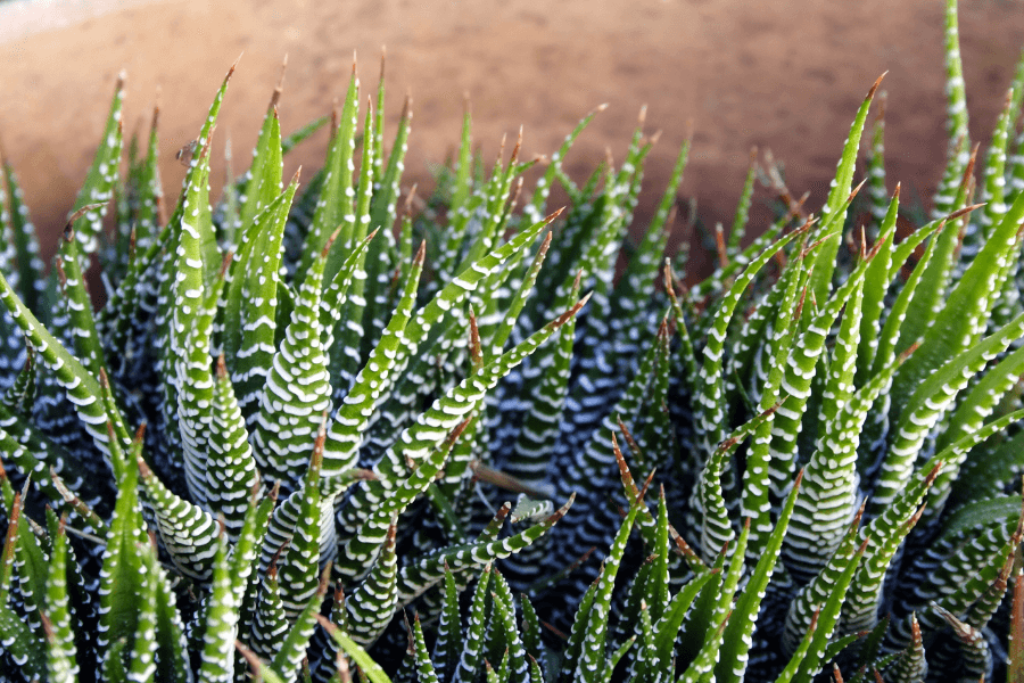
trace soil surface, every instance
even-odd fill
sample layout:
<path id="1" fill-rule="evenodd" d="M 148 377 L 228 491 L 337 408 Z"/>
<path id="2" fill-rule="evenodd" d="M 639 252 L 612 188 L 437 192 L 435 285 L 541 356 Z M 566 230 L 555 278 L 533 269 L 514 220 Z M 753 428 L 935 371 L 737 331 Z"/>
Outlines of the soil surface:
<path id="1" fill-rule="evenodd" d="M 412 91 L 414 118 L 404 184 L 429 182 L 428 163 L 442 161 L 457 140 L 465 91 L 472 97 L 474 136 L 490 159 L 503 135 L 525 126 L 524 153 L 550 153 L 581 116 L 600 103 L 610 103 L 577 143 L 565 166 L 579 180 L 607 153 L 620 160 L 642 105 L 648 104 L 646 131 L 664 131 L 648 162 L 638 224 L 642 226 L 665 183 L 690 119 L 695 129 L 694 146 L 679 196 L 696 199 L 702 221 L 730 223 L 753 144 L 785 163 L 787 181 L 794 194 L 811 191 L 810 207 L 820 207 L 854 112 L 874 79 L 888 69 L 883 89 L 888 92 L 886 141 L 890 189 L 900 179 L 904 196 L 929 200 L 945 158 L 942 35 L 944 3 L 937 0 L 774 0 L 758 4 L 743 0 L 439 0 L 251 1 L 233 0 L 66 0 L 62 3 L 18 0 L 0 4 L 0 137 L 20 176 L 33 220 L 44 232 L 44 252 L 49 254 L 96 148 L 117 72 L 127 70 L 126 131 L 145 130 L 159 86 L 161 90 L 162 167 L 165 189 L 173 200 L 184 174 L 173 153 L 194 136 L 225 70 L 243 53 L 216 132 L 221 146 L 230 136 L 239 168 L 251 147 L 286 52 L 289 64 L 280 113 L 286 133 L 329 111 L 333 99 L 344 95 L 355 49 L 365 94 L 375 88 L 381 45 L 387 45 L 389 136 L 398 118 L 404 92 Z M 1024 40 L 1024 5 L 1018 0 L 961 0 L 960 30 L 973 137 L 985 141 L 992 129 Z M 300 163 L 312 171 L 322 163 L 327 136 L 323 131 L 288 156 L 286 178 Z M 678 220 L 673 241 L 691 238 L 692 226 Z"/>

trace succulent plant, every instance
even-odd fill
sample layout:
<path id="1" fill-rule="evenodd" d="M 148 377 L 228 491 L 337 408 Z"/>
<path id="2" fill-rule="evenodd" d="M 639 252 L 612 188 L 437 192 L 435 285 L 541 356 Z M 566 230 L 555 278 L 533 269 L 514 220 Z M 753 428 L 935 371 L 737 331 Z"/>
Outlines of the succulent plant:
<path id="1" fill-rule="evenodd" d="M 629 240 L 645 159 L 655 143 L 639 124 L 621 166 L 608 159 L 580 186 L 562 170 L 564 156 L 599 109 L 586 116 L 550 158 L 527 198 L 520 140 L 489 169 L 473 153 L 468 109 L 458 155 L 421 208 L 400 184 L 412 117 L 408 99 L 389 153 L 383 142 L 384 80 L 363 109 L 355 68 L 342 106 L 332 115 L 326 165 L 304 186 L 282 178 L 282 156 L 328 119 L 283 137 L 274 92 L 248 169 L 211 205 L 209 187 L 215 124 L 231 74 L 224 79 L 198 137 L 178 154 L 188 165 L 180 200 L 167 216 L 158 170 L 157 111 L 148 141 L 130 140 L 123 177 L 123 80 L 119 80 L 101 144 L 47 275 L 12 167 L 0 163 L 0 262 L 2 518 L 7 530 L 0 568 L 0 681 L 349 681 L 660 681 L 961 680 L 1024 680 L 1024 584 L 1018 554 L 1024 531 L 1021 391 L 1024 357 L 1020 226 L 1024 220 L 1024 134 L 1017 135 L 1024 84 L 1024 56 L 982 164 L 968 134 L 954 0 L 946 1 L 949 151 L 931 220 L 896 240 L 901 192 L 885 183 L 882 111 L 864 136 L 880 77 L 857 111 L 825 205 L 813 216 L 789 192 L 778 169 L 753 157 L 731 231 L 714 230 L 718 269 L 699 284 L 684 285 L 687 255 L 663 259 L 690 143 L 685 142 L 653 219 L 636 245 Z M 778 198 L 778 218 L 746 239 L 752 194 L 759 175 Z M 867 192 L 854 185 L 860 147 L 867 146 Z M 570 206 L 548 214 L 548 194 L 559 183 Z M 104 287 L 105 303 L 95 310 L 86 282 Z"/>

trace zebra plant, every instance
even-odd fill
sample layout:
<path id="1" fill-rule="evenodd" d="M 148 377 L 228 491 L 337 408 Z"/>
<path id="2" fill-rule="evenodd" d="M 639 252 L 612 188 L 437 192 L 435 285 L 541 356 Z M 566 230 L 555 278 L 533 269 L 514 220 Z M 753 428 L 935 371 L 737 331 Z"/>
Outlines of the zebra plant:
<path id="1" fill-rule="evenodd" d="M 4 460 L 14 467 L 2 481 L 8 526 L 4 576 L 5 675 L 20 678 L 233 678 L 243 670 L 236 640 L 292 676 L 306 660 L 325 681 L 336 672 L 332 646 L 310 661 L 305 654 L 328 583 L 350 591 L 342 609 L 349 637 L 364 647 L 376 642 L 396 612 L 442 585 L 446 565 L 466 583 L 486 566 L 537 541 L 565 514 L 562 508 L 502 538 L 499 522 L 479 535 L 447 538 L 396 539 L 396 525 L 428 490 L 439 505 L 452 505 L 434 482 L 458 456 L 455 446 L 496 384 L 574 317 L 586 300 L 573 301 L 547 324 L 516 343 L 484 351 L 470 302 L 505 283 L 555 215 L 524 226 L 460 266 L 444 287 L 420 287 L 426 245 L 411 254 L 411 233 L 400 247 L 391 232 L 410 116 L 407 111 L 386 164 L 379 135 L 384 90 L 367 110 L 360 177 L 338 171 L 352 165 L 356 125 L 338 125 L 327 162 L 308 194 L 297 196 L 298 178 L 282 186 L 282 153 L 313 128 L 283 141 L 273 105 L 265 119 L 250 171 L 228 189 L 229 199 L 215 214 L 208 199 L 211 140 L 230 71 L 194 144 L 180 203 L 163 221 L 154 131 L 146 156 L 130 158 L 128 179 L 119 180 L 123 82 L 119 82 L 98 159 L 67 228 L 49 281 L 18 250 L 35 249 L 12 171 L 5 165 L 5 186 L 12 200 L 3 220 L 14 250 L 0 290 L 7 336 L 25 366 L 3 378 L 12 402 L 3 409 Z M 83 274 L 97 251 L 111 264 L 107 305 L 94 314 Z M 354 75 L 341 116 L 351 124 L 358 113 L 359 82 Z M 117 194 L 118 227 L 113 237 L 102 230 L 106 201 Z M 294 274 L 287 277 L 285 237 L 298 241 Z M 436 360 L 437 377 L 413 379 L 427 357 Z M 396 431 L 383 438 L 373 429 L 385 413 Z M 524 170 L 514 158 L 500 173 L 510 176 Z M 368 332 L 378 339 L 363 351 L 355 348 Z M 30 308 L 23 284 L 37 294 L 38 305 Z"/>
<path id="2" fill-rule="evenodd" d="M 199 135 L 178 154 L 188 164 L 179 203 L 165 206 L 158 169 L 157 111 L 147 140 L 122 142 L 123 79 L 119 81 L 99 150 L 47 275 L 12 167 L 3 159 L 0 385 L 0 501 L 7 530 L 0 567 L 0 680 L 21 681 L 395 681 L 812 681 L 1024 680 L 1024 583 L 1017 553 L 1023 537 L 1020 377 L 1024 371 L 1020 226 L 1024 219 L 1024 134 L 1017 133 L 1024 88 L 1024 56 L 984 157 L 969 138 L 954 0 L 946 5 L 949 147 L 932 220 L 897 236 L 901 187 L 886 184 L 882 108 L 865 136 L 881 77 L 855 114 L 826 203 L 813 215 L 794 199 L 773 165 L 753 156 L 731 231 L 714 230 L 718 269 L 704 281 L 688 285 L 686 254 L 663 258 L 690 143 L 684 143 L 652 222 L 635 245 L 629 241 L 645 160 L 656 141 L 639 123 L 621 165 L 607 160 L 580 186 L 562 168 L 570 147 L 601 108 L 589 113 L 551 157 L 531 192 L 524 189 L 521 138 L 490 167 L 474 156 L 468 108 L 457 157 L 424 203 L 401 185 L 412 107 L 406 100 L 394 140 L 384 149 L 385 82 L 367 99 L 354 70 L 343 103 L 330 116 L 283 136 L 274 89 L 249 168 L 212 204 L 209 191 L 217 118 L 232 72 L 218 90 Z M 331 134 L 324 167 L 309 180 L 283 178 L 283 155 L 323 124 Z M 748 213 L 759 176 L 779 201 L 776 221 L 748 229 Z M 550 213 L 546 201 L 556 182 L 570 199 L 568 208 Z M 855 178 L 860 147 L 867 146 L 867 190 Z M 88 285 L 104 287 L 105 304 L 95 310 Z"/>

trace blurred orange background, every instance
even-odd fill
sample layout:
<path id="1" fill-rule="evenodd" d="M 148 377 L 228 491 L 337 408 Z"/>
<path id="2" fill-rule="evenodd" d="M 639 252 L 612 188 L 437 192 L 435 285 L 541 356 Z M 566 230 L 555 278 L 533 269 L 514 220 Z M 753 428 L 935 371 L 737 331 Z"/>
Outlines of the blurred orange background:
<path id="1" fill-rule="evenodd" d="M 146 131 L 157 88 L 161 88 L 162 173 L 169 200 L 176 197 L 184 171 L 173 153 L 194 136 L 226 69 L 244 52 L 224 106 L 214 145 L 232 140 L 236 169 L 243 170 L 286 52 L 289 64 L 279 113 L 286 133 L 330 111 L 333 99 L 344 95 L 355 49 L 364 92 L 375 89 L 381 45 L 387 46 L 389 136 L 394 129 L 406 90 L 413 95 L 413 127 L 403 186 L 429 182 L 428 163 L 442 161 L 458 139 L 464 91 L 472 97 L 475 139 L 489 160 L 503 135 L 525 126 L 524 154 L 550 153 L 581 116 L 600 103 L 610 103 L 581 138 L 565 164 L 570 176 L 583 179 L 609 149 L 620 160 L 642 104 L 648 104 L 646 132 L 663 131 L 648 163 L 637 225 L 642 227 L 665 183 L 690 118 L 695 125 L 694 147 L 679 195 L 698 198 L 698 214 L 707 225 L 730 221 L 754 144 L 785 163 L 787 183 L 796 195 L 811 191 L 810 208 L 819 208 L 855 111 L 874 79 L 889 69 L 883 88 L 888 94 L 886 139 L 889 187 L 902 180 L 905 197 L 929 201 L 944 160 L 943 2 L 936 0 L 775 0 L 757 3 L 740 0 L 478 0 L 349 0 L 340 2 L 229 0 L 107 0 L 54 2 L 18 0 L 0 4 L 0 138 L 21 179 L 33 220 L 43 233 L 43 254 L 49 255 L 95 150 L 118 71 L 127 70 L 126 133 Z M 960 30 L 973 138 L 988 139 L 1024 42 L 1024 4 L 1016 0 L 962 0 Z M 286 178 L 300 163 L 312 171 L 322 163 L 327 135 L 322 131 L 287 157 Z M 672 242 L 691 238 L 693 228 L 679 220 Z"/>

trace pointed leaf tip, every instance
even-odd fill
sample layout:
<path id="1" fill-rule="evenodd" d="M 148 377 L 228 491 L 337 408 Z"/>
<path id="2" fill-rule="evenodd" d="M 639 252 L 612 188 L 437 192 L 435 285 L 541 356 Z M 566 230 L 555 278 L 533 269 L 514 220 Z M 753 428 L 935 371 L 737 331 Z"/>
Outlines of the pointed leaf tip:
<path id="1" fill-rule="evenodd" d="M 344 226 L 338 226 L 331 234 L 320 253 L 320 258 L 326 258 L 331 250 L 336 240 Z"/>
<path id="2" fill-rule="evenodd" d="M 866 178 L 853 188 L 847 200 L 850 203 L 855 198 L 862 188 L 866 183 L 868 179 Z"/>
<path id="3" fill-rule="evenodd" d="M 564 505 L 549 516 L 545 523 L 550 526 L 555 524 L 564 517 L 564 516 L 572 506 L 576 497 L 576 492 L 573 492 Z"/>
<path id="4" fill-rule="evenodd" d="M 586 294 L 575 304 L 571 310 L 574 315 L 577 312 L 588 303 L 594 292 L 592 291 Z"/>
<path id="5" fill-rule="evenodd" d="M 74 238 L 73 224 L 85 214 L 90 211 L 101 209 L 107 204 L 104 202 L 102 203 L 95 203 L 84 206 L 74 213 L 68 220 L 64 230 L 64 237 L 65 241 L 69 241 Z"/>
<path id="6" fill-rule="evenodd" d="M 577 271 L 572 287 L 571 292 L 578 293 L 581 283 L 584 272 L 582 269 Z"/>
<path id="7" fill-rule="evenodd" d="M 218 275 L 218 280 L 223 281 L 226 277 L 231 264 L 235 256 L 235 252 L 233 249 L 229 249 L 224 255 Z"/>
<path id="8" fill-rule="evenodd" d="M 870 89 L 866 98 L 868 100 L 872 99 L 884 78 L 890 72 L 886 69 L 876 80 Z"/>
<path id="9" fill-rule="evenodd" d="M 965 207 L 954 212 L 947 216 L 946 221 L 955 219 L 963 216 L 987 205 L 984 203 L 978 203 Z"/>

